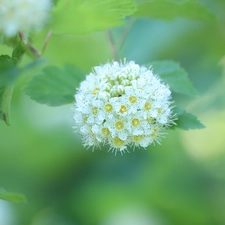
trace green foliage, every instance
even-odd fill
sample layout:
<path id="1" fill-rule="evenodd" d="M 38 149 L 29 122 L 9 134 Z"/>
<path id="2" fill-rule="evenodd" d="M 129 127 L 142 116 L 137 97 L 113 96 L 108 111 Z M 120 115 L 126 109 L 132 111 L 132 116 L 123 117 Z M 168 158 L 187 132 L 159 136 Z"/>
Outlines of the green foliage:
<path id="1" fill-rule="evenodd" d="M 136 10 L 136 3 L 132 0 L 89 0 L 87 1 L 83 0 L 75 1 L 71 0 L 65 1 L 60 0 L 58 3 L 53 12 L 53 24 L 51 24 L 51 29 L 52 27 L 54 33 L 80 34 L 95 31 L 104 30 L 113 26 L 117 26 L 121 24 L 121 20 L 127 16 L 133 14 Z"/>
<path id="2" fill-rule="evenodd" d="M 11 57 L 8 55 L 1 55 L 0 58 L 0 71 L 1 71 L 10 67 L 13 65 L 13 61 Z"/>
<path id="3" fill-rule="evenodd" d="M 16 193 L 11 193 L 6 191 L 2 188 L 0 188 L 0 199 L 13 202 L 18 203 L 26 203 L 27 201 L 24 195 Z"/>
<path id="4" fill-rule="evenodd" d="M 21 42 L 20 40 L 14 49 L 12 53 L 12 57 L 13 65 L 16 65 L 21 59 L 25 52 L 25 47 L 23 43 L 22 44 L 22 40 Z"/>
<path id="5" fill-rule="evenodd" d="M 53 66 L 44 68 L 42 72 L 31 79 L 26 86 L 25 89 L 26 94 L 32 99 L 40 103 L 49 105 L 50 106 L 58 106 L 71 103 L 74 101 L 74 95 L 76 91 L 76 88 L 83 77 L 84 77 L 85 73 L 76 67 L 72 65 L 64 65 L 64 67 L 60 68 Z"/>
<path id="6" fill-rule="evenodd" d="M 5 121 L 9 126 L 10 122 L 9 113 L 11 98 L 13 90 L 13 86 L 10 85 L 10 86 L 5 85 L 5 77 L 7 77 L 8 73 L 7 73 L 13 65 L 13 61 L 11 57 L 7 55 L 1 55 L 0 58 L 0 119 Z"/>
<path id="7" fill-rule="evenodd" d="M 13 88 L 15 79 L 18 75 L 19 74 L 19 70 L 16 66 L 21 59 L 25 52 L 24 46 L 22 42 L 22 41 L 17 38 L 13 38 L 9 40 L 7 40 L 9 41 L 5 43 L 9 43 L 13 46 L 12 57 L 8 56 L 10 55 L 1 55 L 0 58 L 0 119 L 5 121 L 6 125 L 10 125 L 10 108 L 11 100 L 13 92 Z"/>
<path id="8" fill-rule="evenodd" d="M 189 80 L 187 72 L 181 67 L 180 67 L 179 63 L 172 61 L 166 60 L 164 61 L 156 61 L 151 63 L 150 65 L 152 66 L 154 74 L 157 74 L 163 81 L 169 85 L 172 92 L 174 92 L 190 96 L 195 96 L 197 93 L 195 89 Z"/>
<path id="9" fill-rule="evenodd" d="M 119 44 L 122 33 L 124 43 L 120 55 L 141 64 L 157 59 L 176 59 L 189 73 L 189 77 L 177 63 L 172 61 L 154 62 L 154 70 L 171 88 L 174 93 L 178 93 L 183 106 L 186 107 L 188 98 L 182 95 L 194 96 L 196 92 L 192 85 L 202 94 L 196 99 L 191 100 L 191 108 L 198 113 L 199 118 L 203 118 L 208 129 L 190 132 L 184 132 L 179 129 L 168 131 L 167 137 L 163 139 L 162 145 L 149 146 L 146 150 L 140 148 L 122 157 L 119 154 L 116 158 L 107 153 L 107 146 L 103 146 L 101 150 L 95 150 L 94 155 L 83 149 L 80 138 L 71 132 L 70 105 L 54 108 L 47 107 L 27 100 L 21 92 L 27 79 L 15 79 L 28 69 L 27 77 L 38 73 L 34 69 L 36 61 L 30 64 L 31 58 L 26 57 L 15 66 L 14 57 L 20 52 L 14 39 L 8 40 L 0 35 L 0 66 L 0 115 L 3 120 L 2 106 L 7 108 L 10 85 L 15 84 L 12 109 L 13 127 L 7 127 L 0 121 L 0 170 L 1 184 L 12 190 L 16 187 L 29 197 L 29 204 L 8 204 L 1 199 L 25 202 L 20 194 L 9 193 L 0 189 L 0 223 L 15 225 L 34 224 L 51 225 L 88 224 L 128 224 L 134 222 L 141 224 L 145 218 L 147 223 L 181 225 L 225 225 L 225 192 L 224 111 L 224 74 L 217 64 L 225 54 L 224 29 L 225 0 L 192 1 L 172 0 L 168 1 L 156 0 L 136 0 L 136 2 L 146 2 L 139 5 L 139 10 L 135 15 L 136 20 L 130 29 L 125 26 L 112 31 Z M 52 65 L 59 66 L 69 62 L 86 70 L 108 60 L 111 56 L 110 47 L 104 32 L 94 32 L 89 35 L 52 35 L 44 55 Z M 76 8 L 75 4 L 81 4 L 79 0 L 55 0 L 59 14 L 55 11 L 52 20 L 54 27 L 52 32 L 78 34 L 100 30 L 120 24 L 122 20 L 100 10 L 105 7 L 100 6 L 96 9 L 88 6 Z M 66 104 L 61 98 L 67 91 L 71 90 L 67 101 L 73 102 L 72 93 L 82 79 L 76 75 L 72 78 L 68 79 L 64 68 L 57 68 L 65 78 L 59 87 L 57 82 L 58 93 L 63 89 L 62 94 L 52 92 L 51 86 L 53 82 L 49 74 L 44 71 L 31 79 L 27 87 L 33 79 L 42 79 L 40 86 L 51 96 L 50 101 L 43 95 L 43 101 L 52 103 L 53 99 L 61 99 L 61 104 Z M 177 115 L 176 125 L 171 128 L 194 129 L 204 127 L 197 118 L 176 105 L 173 110 Z M 32 33 L 32 45 L 40 50 L 43 45 L 46 34 L 45 30 L 42 34 Z M 214 22 L 215 17 L 203 4 L 211 7 L 219 21 L 218 24 L 187 20 L 194 19 Z M 62 5 L 67 2 L 75 7 L 71 11 Z M 8 223 L 3 218 L 8 216 L 12 220 Z M 95 1 L 109 4 L 109 0 Z M 69 79 L 73 88 L 65 84 Z M 38 90 L 38 85 L 33 81 L 33 86 Z M 178 17 L 187 18 L 170 21 Z M 89 4 L 91 0 L 83 1 Z M 146 16 L 150 19 L 141 19 Z M 188 76 L 194 84 L 189 81 Z M 5 113 L 10 111 L 5 109 Z"/>
<path id="10" fill-rule="evenodd" d="M 6 125 L 10 125 L 10 108 L 11 100 L 13 92 L 14 84 L 17 78 L 21 75 L 28 70 L 33 68 L 39 65 L 43 62 L 43 60 L 39 60 L 33 61 L 22 68 L 20 68 L 16 67 L 16 65 L 20 60 L 24 52 L 20 45 L 18 45 L 14 50 L 12 53 L 12 58 L 8 55 L 1 55 L 0 58 L 0 119 L 5 121 Z"/>
<path id="11" fill-rule="evenodd" d="M 2 86 L 1 88 L 0 86 L 0 119 L 5 121 L 7 125 L 10 125 L 10 107 L 11 101 L 13 90 L 13 86 L 10 86 L 6 87 Z"/>
<path id="12" fill-rule="evenodd" d="M 174 110 L 174 112 L 178 118 L 176 122 L 176 127 L 177 127 L 184 130 L 197 129 L 202 129 L 206 127 L 198 120 L 198 118 L 190 113 L 187 113 L 184 108 L 180 106 L 176 106 Z"/>
<path id="13" fill-rule="evenodd" d="M 173 19 L 177 17 L 183 17 L 194 20 L 215 21 L 215 16 L 208 8 L 201 4 L 197 1 L 193 0 L 182 1 L 162 0 L 150 0 L 139 5 L 138 10 L 134 15 L 134 16 L 139 17 L 147 17 L 163 19 L 169 20 Z"/>
<path id="14" fill-rule="evenodd" d="M 188 75 L 186 71 L 176 62 L 168 60 L 164 60 L 166 61 L 157 61 L 153 62 L 150 64 L 153 70 L 154 74 L 157 74 L 164 82 L 170 86 L 170 90 L 173 92 L 189 96 L 194 96 L 197 94 L 196 90 L 191 83 L 188 77 Z M 197 117 L 191 114 L 186 112 L 181 106 L 177 106 L 175 105 L 174 113 L 176 114 L 177 118 L 176 123 L 176 127 L 177 127 L 184 130 L 197 129 L 201 129 L 205 127 L 197 118 Z"/>

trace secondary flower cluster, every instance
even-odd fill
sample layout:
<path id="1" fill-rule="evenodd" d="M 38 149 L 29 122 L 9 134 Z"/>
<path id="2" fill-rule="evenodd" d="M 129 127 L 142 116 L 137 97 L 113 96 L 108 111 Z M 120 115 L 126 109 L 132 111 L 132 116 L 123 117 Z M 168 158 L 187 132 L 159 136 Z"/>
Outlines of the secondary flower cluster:
<path id="1" fill-rule="evenodd" d="M 20 31 L 27 32 L 27 31 L 41 28 L 45 23 L 49 17 L 49 13 L 51 9 L 52 5 L 51 0 L 0 0 L 0 32 L 3 32 L 7 37 L 11 37 L 15 35 Z"/>
<path id="2" fill-rule="evenodd" d="M 155 142 L 160 142 L 160 139 L 164 133 L 165 128 L 173 123 L 171 105 L 171 92 L 167 86 L 161 82 L 159 78 L 153 74 L 151 70 L 143 66 L 139 66 L 132 61 L 122 63 L 114 62 L 99 66 L 94 67 L 93 72 L 86 76 L 86 80 L 81 83 L 75 98 L 75 108 L 74 112 L 75 128 L 82 136 L 84 145 L 87 146 L 99 147 L 101 143 L 110 145 L 110 150 L 123 152 L 129 145 L 135 147 L 146 147 Z"/>

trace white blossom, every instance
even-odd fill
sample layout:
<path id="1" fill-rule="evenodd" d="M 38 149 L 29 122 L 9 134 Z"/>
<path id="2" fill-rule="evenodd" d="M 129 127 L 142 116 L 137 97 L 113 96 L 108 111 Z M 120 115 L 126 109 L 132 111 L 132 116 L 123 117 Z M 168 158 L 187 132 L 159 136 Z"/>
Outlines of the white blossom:
<path id="1" fill-rule="evenodd" d="M 52 7 L 52 1 L 50 0 L 0 0 L 0 31 L 8 37 L 11 37 L 15 35 L 20 31 L 22 32 L 26 32 L 31 30 L 35 30 L 43 27 L 48 19 L 49 18 L 49 14 Z"/>
<path id="2" fill-rule="evenodd" d="M 135 147 L 146 147 L 154 143 L 160 143 L 161 139 L 164 135 L 167 127 L 174 123 L 174 119 L 171 104 L 171 92 L 168 86 L 163 83 L 157 76 L 153 74 L 152 70 L 144 66 L 140 66 L 131 60 L 129 63 L 117 62 L 107 63 L 101 66 L 96 66 L 93 70 L 80 85 L 79 89 L 75 95 L 75 103 L 74 112 L 75 130 L 81 134 L 85 146 L 92 147 L 99 147 L 101 143 L 110 145 L 109 150 L 124 152 L 128 146 Z"/>

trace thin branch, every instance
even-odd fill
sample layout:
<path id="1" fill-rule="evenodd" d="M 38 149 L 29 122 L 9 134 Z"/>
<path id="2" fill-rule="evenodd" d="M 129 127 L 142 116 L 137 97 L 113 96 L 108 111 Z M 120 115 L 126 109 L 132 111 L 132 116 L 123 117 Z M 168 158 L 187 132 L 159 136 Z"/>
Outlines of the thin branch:
<path id="1" fill-rule="evenodd" d="M 24 33 L 23 32 L 19 32 L 19 36 L 22 41 L 23 41 L 24 45 L 28 47 L 28 48 L 35 58 L 39 58 L 40 56 L 40 54 L 37 49 L 34 48 L 34 46 L 32 46 L 26 38 Z"/>
<path id="2" fill-rule="evenodd" d="M 118 49 L 121 50 L 123 46 L 127 36 L 132 26 L 136 19 L 135 18 L 131 18 L 128 23 L 123 32 L 121 35 L 120 40 L 118 42 Z"/>
<path id="3" fill-rule="evenodd" d="M 47 35 L 42 49 L 41 54 L 42 55 L 43 55 L 45 51 L 50 38 L 52 34 L 52 31 L 50 30 Z"/>
<path id="4" fill-rule="evenodd" d="M 117 61 L 119 61 L 119 56 L 117 48 L 112 36 L 112 34 L 110 30 L 107 30 L 107 37 L 110 45 L 114 60 Z"/>
<path id="5" fill-rule="evenodd" d="M 23 41 L 24 45 L 28 47 L 29 50 L 35 58 L 39 58 L 43 55 L 45 51 L 50 38 L 52 34 L 52 31 L 49 31 L 47 35 L 43 46 L 42 49 L 41 53 L 39 53 L 39 52 L 27 39 L 24 33 L 23 32 L 19 32 L 19 36 L 22 41 Z"/>

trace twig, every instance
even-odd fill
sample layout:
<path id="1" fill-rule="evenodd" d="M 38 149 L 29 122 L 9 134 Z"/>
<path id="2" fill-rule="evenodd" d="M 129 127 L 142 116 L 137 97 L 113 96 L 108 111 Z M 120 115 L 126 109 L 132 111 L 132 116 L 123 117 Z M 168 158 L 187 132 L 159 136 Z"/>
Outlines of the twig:
<path id="1" fill-rule="evenodd" d="M 37 49 L 34 48 L 28 41 L 25 36 L 23 32 L 19 32 L 19 36 L 20 38 L 23 42 L 26 47 L 27 45 L 29 49 L 33 55 L 34 56 L 37 58 L 39 58 L 41 56 Z"/>
<path id="2" fill-rule="evenodd" d="M 117 61 L 119 61 L 119 56 L 117 48 L 113 39 L 112 34 L 110 30 L 107 30 L 107 35 L 109 43 L 111 47 L 112 52 L 114 60 Z"/>
<path id="3" fill-rule="evenodd" d="M 52 34 L 52 31 L 50 30 L 47 35 L 42 49 L 41 54 L 42 55 L 43 55 L 45 51 L 50 38 Z"/>
<path id="4" fill-rule="evenodd" d="M 42 49 L 41 53 L 39 53 L 37 49 L 32 45 L 29 42 L 25 36 L 26 35 L 22 32 L 19 32 L 19 36 L 22 41 L 23 41 L 24 45 L 28 47 L 28 48 L 35 58 L 39 58 L 43 55 L 45 51 L 50 38 L 52 34 L 52 31 L 49 31 L 47 35 L 43 46 Z"/>

